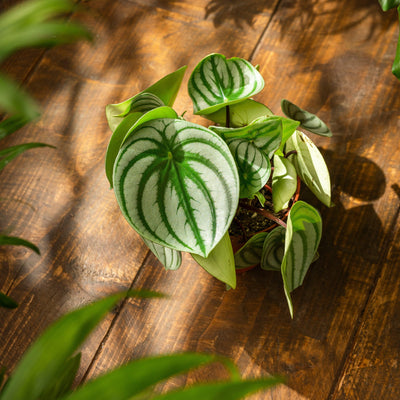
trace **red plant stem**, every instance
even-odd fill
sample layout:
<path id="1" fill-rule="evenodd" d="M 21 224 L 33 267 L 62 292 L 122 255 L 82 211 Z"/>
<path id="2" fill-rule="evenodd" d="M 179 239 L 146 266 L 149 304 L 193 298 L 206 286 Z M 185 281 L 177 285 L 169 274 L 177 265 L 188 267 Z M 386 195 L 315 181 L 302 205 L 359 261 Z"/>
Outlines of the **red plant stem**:
<path id="1" fill-rule="evenodd" d="M 226 107 L 226 125 L 225 123 L 226 127 L 228 127 L 229 129 L 230 125 L 230 108 L 228 104 Z"/>
<path id="2" fill-rule="evenodd" d="M 283 221 L 268 211 L 263 209 L 257 208 L 250 205 L 244 204 L 240 204 L 241 207 L 255 212 L 266 217 L 267 218 L 284 227 L 285 228 L 287 228 L 287 224 Z"/>

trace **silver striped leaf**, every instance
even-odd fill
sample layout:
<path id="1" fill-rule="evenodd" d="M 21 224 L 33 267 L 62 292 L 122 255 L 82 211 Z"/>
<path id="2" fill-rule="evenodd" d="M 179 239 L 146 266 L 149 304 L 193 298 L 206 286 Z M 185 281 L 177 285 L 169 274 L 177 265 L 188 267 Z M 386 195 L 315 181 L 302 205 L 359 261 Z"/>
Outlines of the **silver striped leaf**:
<path id="1" fill-rule="evenodd" d="M 126 116 L 118 126 L 111 136 L 106 152 L 105 163 L 105 169 L 107 178 L 109 181 L 111 189 L 113 187 L 113 170 L 115 161 L 121 146 L 133 131 L 140 125 L 153 119 L 164 118 L 176 118 L 178 117 L 176 113 L 172 108 L 164 106 L 149 111 L 144 114 L 139 112 L 132 113 Z"/>
<path id="2" fill-rule="evenodd" d="M 287 299 L 291 316 L 293 317 L 293 307 L 290 294 L 293 290 L 302 285 L 304 278 L 317 252 L 322 233 L 322 222 L 321 217 L 317 210 L 310 205 L 302 201 L 298 201 L 293 206 L 289 214 L 285 238 L 285 251 L 283 259 L 281 272 L 283 278 L 285 294 Z"/>
<path id="3" fill-rule="evenodd" d="M 227 231 L 223 237 L 210 253 L 207 258 L 194 254 L 192 254 L 195 261 L 204 269 L 213 276 L 228 285 L 235 290 L 236 286 L 236 275 L 234 258 L 232 246 L 228 231 Z"/>
<path id="4" fill-rule="evenodd" d="M 147 239 L 142 237 L 143 240 L 152 253 L 153 253 L 165 268 L 167 270 L 177 270 L 181 265 L 182 259 L 181 252 L 158 244 L 151 241 Z"/>
<path id="5" fill-rule="evenodd" d="M 288 100 L 283 99 L 281 102 L 281 106 L 282 110 L 286 116 L 292 119 L 300 122 L 300 126 L 305 129 L 313 133 L 323 136 L 331 137 L 332 133 L 325 123 L 321 119 L 315 115 L 307 111 L 302 109 Z"/>
<path id="6" fill-rule="evenodd" d="M 317 147 L 306 134 L 300 131 L 296 131 L 288 140 L 286 144 L 286 152 L 296 151 L 287 158 L 294 164 L 297 173 L 302 180 L 322 203 L 329 207 L 331 206 L 331 185 L 329 172 L 323 157 Z"/>
<path id="7" fill-rule="evenodd" d="M 106 106 L 106 115 L 110 129 L 114 132 L 124 117 L 130 112 L 135 112 L 133 111 L 127 111 L 130 109 L 132 102 L 134 102 L 138 99 L 143 99 L 143 94 L 145 93 L 154 95 L 153 101 L 153 105 L 155 105 L 155 98 L 160 99 L 156 102 L 167 106 L 172 107 L 180 87 L 187 67 L 185 66 L 167 75 L 149 87 L 138 94 L 118 104 L 110 104 Z"/>
<path id="8" fill-rule="evenodd" d="M 265 232 L 260 232 L 252 237 L 236 252 L 234 257 L 236 269 L 243 269 L 260 263 L 264 242 L 269 233 Z"/>
<path id="9" fill-rule="evenodd" d="M 156 243 L 173 249 L 197 254 L 206 257 L 219 242 L 227 230 L 235 214 L 239 196 L 239 178 L 233 158 L 226 144 L 218 135 L 204 127 L 179 119 L 156 119 L 139 126 L 130 136 L 120 149 L 114 168 L 114 188 L 117 200 L 124 216 L 134 229 L 142 236 Z"/>
<path id="10" fill-rule="evenodd" d="M 287 208 L 292 197 L 295 193 L 297 188 L 297 175 L 296 170 L 292 163 L 287 159 L 274 154 L 273 162 L 274 166 L 274 170 L 272 176 L 272 195 L 274 210 L 276 213 L 282 210 Z"/>
<path id="11" fill-rule="evenodd" d="M 262 90 L 264 86 L 264 81 L 261 75 L 254 66 L 246 60 L 236 57 L 229 59 L 220 54 L 210 54 L 202 60 L 195 68 L 189 79 L 188 86 L 189 95 L 194 103 L 194 114 L 207 114 L 212 113 L 227 105 L 239 102 L 254 95 Z"/>
<path id="12" fill-rule="evenodd" d="M 252 99 L 246 99 L 246 100 L 233 104 L 229 106 L 230 127 L 242 127 L 246 126 L 250 124 L 256 119 L 260 117 L 264 117 L 273 116 L 273 113 L 267 106 Z M 210 114 L 204 115 L 204 117 L 222 126 L 226 127 L 226 108 L 222 108 L 215 112 Z"/>
<path id="13" fill-rule="evenodd" d="M 144 92 L 140 93 L 131 99 L 130 103 L 126 110 L 117 116 L 120 117 L 124 117 L 131 113 L 138 112 L 144 113 L 156 108 L 165 106 L 162 100 L 155 95 L 151 93 Z"/>
<path id="14" fill-rule="evenodd" d="M 260 267 L 265 270 L 281 271 L 281 265 L 284 254 L 285 240 L 286 229 L 282 226 L 278 226 L 273 230 L 269 233 L 264 242 L 262 251 Z"/>
<path id="15" fill-rule="evenodd" d="M 214 126 L 210 126 L 209 128 L 220 135 L 224 140 L 237 139 L 244 139 L 252 143 L 266 154 L 270 160 L 277 149 L 278 149 L 281 143 L 282 133 L 282 120 L 273 116 L 271 117 L 261 117 L 256 119 L 249 125 L 239 128 L 230 128 Z"/>
<path id="16" fill-rule="evenodd" d="M 261 150 L 252 142 L 245 139 L 230 139 L 225 143 L 227 143 L 236 163 L 240 179 L 240 198 L 252 198 L 254 194 L 264 187 L 270 177 L 271 171 L 271 163 L 265 152 Z"/>

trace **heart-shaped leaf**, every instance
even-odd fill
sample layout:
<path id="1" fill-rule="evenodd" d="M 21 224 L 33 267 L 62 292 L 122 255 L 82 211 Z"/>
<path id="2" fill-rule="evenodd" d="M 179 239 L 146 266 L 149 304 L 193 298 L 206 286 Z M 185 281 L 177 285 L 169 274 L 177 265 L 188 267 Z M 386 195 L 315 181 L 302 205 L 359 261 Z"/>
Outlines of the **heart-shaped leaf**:
<path id="1" fill-rule="evenodd" d="M 295 167 L 297 173 L 302 180 L 322 203 L 329 207 L 331 206 L 331 188 L 329 172 L 322 155 L 311 139 L 302 132 L 296 131 L 288 140 L 286 144 L 286 152 L 296 151 L 288 157 Z"/>
<path id="2" fill-rule="evenodd" d="M 216 245 L 207 258 L 194 254 L 192 255 L 196 262 L 209 273 L 216 278 L 225 283 L 235 290 L 236 286 L 236 277 L 234 257 L 231 241 L 227 231 L 220 242 Z"/>
<path id="3" fill-rule="evenodd" d="M 321 119 L 315 115 L 307 111 L 302 109 L 296 105 L 287 100 L 283 99 L 281 102 L 281 108 L 285 115 L 292 119 L 300 122 L 300 126 L 309 131 L 316 134 L 329 137 L 332 136 L 332 133 L 325 123 Z"/>
<path id="4" fill-rule="evenodd" d="M 285 239 L 285 251 L 282 263 L 282 274 L 285 292 L 288 303 L 291 316 L 293 317 L 293 307 L 290 294 L 293 290 L 302 285 L 304 278 L 316 254 L 320 242 L 322 231 L 322 221 L 320 215 L 317 210 L 308 204 L 302 201 L 298 201 L 293 206 L 289 214 Z"/>
<path id="5" fill-rule="evenodd" d="M 259 264 L 260 262 L 263 249 L 263 245 L 266 237 L 268 236 L 268 232 L 260 232 L 249 239 L 235 254 L 235 263 L 236 269 L 242 269 Z"/>
<path id="6" fill-rule="evenodd" d="M 236 57 L 229 59 L 220 54 L 211 54 L 204 58 L 195 68 L 189 79 L 188 86 L 189 94 L 193 101 L 195 114 L 207 114 L 212 113 L 227 105 L 239 102 L 254 95 L 262 90 L 264 86 L 264 80 L 256 68 L 251 65 L 248 61 Z"/>
<path id="7" fill-rule="evenodd" d="M 143 240 L 148 247 L 151 251 L 157 258 L 165 268 L 167 270 L 177 270 L 181 265 L 182 259 L 181 252 L 166 247 L 153 242 L 147 239 L 142 237 Z"/>
<path id="8" fill-rule="evenodd" d="M 159 107 L 149 111 L 145 114 L 137 112 L 127 115 L 118 126 L 112 135 L 109 143 L 107 149 L 105 161 L 105 167 L 106 175 L 109 181 L 111 188 L 113 187 L 113 171 L 115 160 L 122 144 L 133 131 L 140 125 L 153 119 L 164 118 L 177 118 L 177 114 L 172 108 L 164 106 L 165 107 Z"/>
<path id="9" fill-rule="evenodd" d="M 237 208 L 239 195 L 239 178 L 233 158 L 226 143 L 215 133 L 201 126 L 178 119 L 156 119 L 141 125 L 134 131 L 120 149 L 114 168 L 114 188 L 119 205 L 125 218 L 140 235 L 154 242 L 173 249 L 197 254 L 206 257 L 222 238 L 231 223 Z"/>
<path id="10" fill-rule="evenodd" d="M 273 162 L 274 164 L 274 169 L 272 177 L 272 194 L 274 209 L 275 212 L 279 212 L 279 211 L 288 207 L 290 200 L 296 191 L 297 185 L 297 175 L 296 170 L 292 163 L 287 159 L 274 154 Z"/>
<path id="11" fill-rule="evenodd" d="M 263 117 L 273 116 L 272 112 L 267 106 L 252 99 L 247 99 L 239 103 L 231 104 L 229 108 L 230 127 L 243 127 L 249 124 L 258 118 Z M 226 126 L 226 122 L 227 112 L 225 107 L 215 112 L 210 114 L 204 115 L 204 117 L 222 126 Z"/>
<path id="12" fill-rule="evenodd" d="M 278 226 L 273 230 L 269 233 L 264 242 L 262 251 L 261 262 L 260 264 L 262 269 L 266 270 L 281 271 L 281 265 L 284 254 L 285 240 L 286 229 L 282 226 Z"/>
<path id="13" fill-rule="evenodd" d="M 271 163 L 265 152 L 261 150 L 252 142 L 245 139 L 228 139 L 227 143 L 236 163 L 239 172 L 240 182 L 240 198 L 250 198 L 266 184 L 271 174 Z"/>
<path id="14" fill-rule="evenodd" d="M 142 109 L 144 105 L 148 110 L 151 104 L 155 107 L 159 104 L 163 104 L 167 106 L 172 107 L 180 87 L 187 67 L 185 66 L 180 68 L 172 73 L 167 75 L 145 90 L 121 103 L 115 104 L 110 104 L 106 106 L 106 114 L 110 129 L 114 132 L 124 117 L 131 112 L 136 112 L 135 103 Z M 148 95 L 144 93 L 153 95 L 151 102 Z M 132 103 L 134 109 L 131 110 Z"/>

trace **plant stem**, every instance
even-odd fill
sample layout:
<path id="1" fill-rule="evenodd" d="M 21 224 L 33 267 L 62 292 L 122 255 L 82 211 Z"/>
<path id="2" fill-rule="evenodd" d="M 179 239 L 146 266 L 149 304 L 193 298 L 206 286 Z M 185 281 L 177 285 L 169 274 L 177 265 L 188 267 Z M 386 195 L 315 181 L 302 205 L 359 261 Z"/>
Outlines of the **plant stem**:
<path id="1" fill-rule="evenodd" d="M 297 151 L 296 150 L 292 150 L 287 153 L 285 153 L 284 157 L 287 158 L 291 155 L 293 155 L 297 154 Z"/>
<path id="2" fill-rule="evenodd" d="M 226 127 L 230 128 L 230 107 L 228 104 L 226 107 Z"/>
<path id="3" fill-rule="evenodd" d="M 283 221 L 274 215 L 270 212 L 264 209 L 257 208 L 247 204 L 240 204 L 240 207 L 253 211 L 267 218 L 284 227 L 285 228 L 287 228 L 287 224 Z"/>

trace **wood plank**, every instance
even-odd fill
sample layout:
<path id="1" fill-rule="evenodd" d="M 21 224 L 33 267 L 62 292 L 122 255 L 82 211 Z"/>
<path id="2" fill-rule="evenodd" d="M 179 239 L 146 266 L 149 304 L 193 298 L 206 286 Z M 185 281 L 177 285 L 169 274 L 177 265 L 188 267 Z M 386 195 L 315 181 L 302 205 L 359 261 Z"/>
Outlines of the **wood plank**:
<path id="1" fill-rule="evenodd" d="M 325 232 L 320 251 L 321 257 L 312 267 L 303 286 L 294 292 L 295 318 L 290 320 L 279 274 L 254 270 L 239 277 L 238 288 L 234 291 L 225 292 L 223 285 L 208 276 L 188 258 L 180 271 L 165 273 L 155 259 L 149 258 L 134 285 L 170 293 L 172 299 L 142 307 L 132 300 L 124 308 L 88 374 L 92 377 L 122 362 L 148 354 L 184 350 L 211 351 L 231 357 L 236 361 L 245 375 L 277 373 L 288 376 L 288 384 L 270 393 L 253 397 L 261 399 L 327 399 L 339 378 L 348 348 L 357 338 L 357 324 L 379 276 L 386 257 L 385 243 L 392 238 L 391 226 L 399 208 L 390 188 L 398 178 L 397 158 L 392 158 L 393 150 L 399 148 L 395 136 L 399 106 L 398 81 L 389 73 L 396 43 L 397 27 L 393 18 L 379 11 L 378 5 L 357 1 L 342 3 L 316 0 L 311 7 L 303 7 L 303 2 L 283 1 L 256 52 L 252 61 L 260 65 L 268 88 L 258 97 L 278 112 L 280 98 L 288 98 L 304 108 L 317 113 L 329 123 L 336 135 L 332 140 L 313 138 L 324 150 L 333 176 L 335 208 L 323 210 Z M 205 376 L 212 379 L 222 375 L 214 370 Z"/>
<path id="2" fill-rule="evenodd" d="M 113 193 L 109 190 L 104 171 L 104 154 L 110 136 L 104 114 L 104 106 L 109 103 L 120 101 L 143 89 L 164 75 L 187 63 L 193 67 L 204 54 L 216 51 L 248 57 L 268 21 L 274 3 L 264 7 L 264 13 L 254 16 L 250 29 L 241 30 L 229 20 L 215 28 L 211 17 L 204 21 L 204 3 L 195 6 L 188 2 L 174 2 L 163 6 L 137 2 L 117 2 L 106 0 L 84 2 L 90 12 L 72 18 L 84 21 L 94 33 L 95 41 L 93 45 L 86 43 L 57 47 L 46 53 L 27 83 L 27 89 L 41 104 L 43 111 L 42 119 L 8 140 L 2 145 L 10 145 L 24 141 L 42 141 L 56 146 L 57 150 L 43 149 L 26 153 L 4 170 L 0 181 L 3 211 L 0 217 L 0 226 L 39 245 L 42 251 L 41 258 L 22 248 L 2 248 L 0 255 L 0 290 L 5 291 L 21 304 L 16 311 L 0 310 L 0 363 L 12 369 L 27 347 L 49 323 L 69 310 L 111 292 L 129 288 L 146 256 L 147 250 L 138 237 L 121 217 Z M 87 368 L 113 319 L 111 314 L 85 348 L 81 373 Z M 182 113 L 188 106 L 188 96 L 183 95 L 176 107 Z M 17 58 L 15 69 L 22 68 L 24 58 Z"/>

